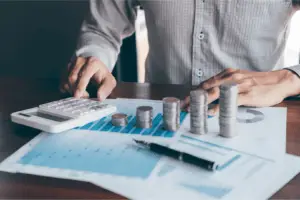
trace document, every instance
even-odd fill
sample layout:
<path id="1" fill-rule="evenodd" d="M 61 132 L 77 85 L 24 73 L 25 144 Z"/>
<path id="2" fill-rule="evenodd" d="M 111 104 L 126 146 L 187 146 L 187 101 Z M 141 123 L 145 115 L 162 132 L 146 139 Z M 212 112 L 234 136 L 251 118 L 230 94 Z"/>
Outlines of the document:
<path id="1" fill-rule="evenodd" d="M 209 118 L 209 134 L 204 136 L 197 136 L 190 134 L 188 124 L 189 114 L 182 118 L 182 126 L 171 138 L 158 140 L 157 142 L 168 145 L 172 148 L 215 161 L 220 164 L 216 171 L 212 172 L 171 158 L 156 154 L 138 145 L 132 140 L 136 137 L 143 137 L 143 131 L 138 134 L 132 134 L 134 130 L 127 133 L 112 131 L 114 127 L 104 132 L 102 128 L 108 125 L 97 125 L 99 121 L 95 122 L 87 128 L 83 127 L 57 134 L 42 133 L 14 153 L 0 164 L 0 170 L 12 173 L 21 173 L 60 178 L 89 182 L 129 198 L 134 199 L 265 199 L 271 196 L 300 172 L 300 157 L 285 154 L 285 133 L 284 126 L 280 121 L 286 121 L 286 109 L 282 108 L 254 109 L 265 116 L 253 111 L 240 110 L 240 135 L 232 140 L 218 137 L 216 124 L 219 117 Z M 118 110 L 132 116 L 138 103 L 127 103 L 134 100 L 126 100 L 118 99 L 113 101 L 118 104 Z M 149 103 L 156 107 L 155 115 L 160 115 L 160 101 L 139 100 L 141 104 Z M 154 132 L 145 138 L 165 138 L 155 136 Z M 275 118 L 271 115 L 276 115 L 276 123 L 270 123 Z M 98 126 L 98 130 L 92 130 L 94 126 Z M 281 154 L 280 159 L 274 154 Z M 272 146 L 277 145 L 278 150 Z"/>
<path id="2" fill-rule="evenodd" d="M 172 148 L 190 151 L 196 155 L 226 161 L 218 168 L 216 172 L 212 172 L 156 154 L 135 144 L 130 136 L 107 133 L 95 133 L 69 131 L 61 134 L 53 134 L 43 133 L 19 150 L 0 165 L 0 170 L 5 171 L 22 173 L 78 180 L 90 182 L 130 198 L 137 199 L 170 199 L 194 198 L 215 199 L 231 199 L 239 197 L 245 197 L 245 192 L 250 194 L 246 197 L 266 198 L 271 195 L 300 171 L 300 158 L 292 158 L 288 155 L 284 156 L 285 164 L 257 156 L 237 151 L 210 143 L 203 143 L 203 141 L 184 136 L 180 138 L 178 142 L 172 144 Z M 266 188 L 261 195 L 251 193 L 251 191 L 260 189 L 261 187 Z M 276 182 L 277 178 L 284 181 Z"/>
<path id="3" fill-rule="evenodd" d="M 285 155 L 286 149 L 286 125 L 287 121 L 286 118 L 287 112 L 286 108 L 250 108 L 240 107 L 237 114 L 238 121 L 237 125 L 238 129 L 238 136 L 229 139 L 219 136 L 219 121 L 218 116 L 208 119 L 208 134 L 198 136 L 190 133 L 190 119 L 188 114 L 178 132 L 181 134 L 208 142 L 245 152 L 271 159 L 281 159 Z"/>

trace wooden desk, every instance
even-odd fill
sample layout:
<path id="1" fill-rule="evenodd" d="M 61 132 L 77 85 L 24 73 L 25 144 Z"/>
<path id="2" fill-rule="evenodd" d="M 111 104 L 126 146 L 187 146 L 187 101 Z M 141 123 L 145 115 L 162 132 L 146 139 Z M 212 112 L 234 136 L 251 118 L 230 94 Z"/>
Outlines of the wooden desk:
<path id="1" fill-rule="evenodd" d="M 41 79 L 0 78 L 0 162 L 39 133 L 39 131 L 25 127 L 16 125 L 10 122 L 9 114 L 14 111 L 25 109 L 50 101 L 61 98 L 58 89 L 58 80 Z M 53 199 L 58 198 L 63 199 L 67 198 L 78 199 L 122 199 L 122 197 L 100 188 L 87 183 L 49 178 L 28 175 L 4 173 L 0 172 L 0 198 L 6 199 L 11 198 L 31 198 L 41 198 Z M 188 94 L 188 89 L 181 86 L 167 85 L 157 85 L 122 83 L 114 90 L 112 97 L 140 98 L 159 99 L 166 96 L 176 96 L 182 98 Z M 278 106 L 283 106 L 288 107 L 287 144 L 287 152 L 296 155 L 300 155 L 300 102 L 292 101 L 286 101 Z M 300 199 L 300 175 L 298 175 L 288 184 L 272 197 L 278 199 Z"/>

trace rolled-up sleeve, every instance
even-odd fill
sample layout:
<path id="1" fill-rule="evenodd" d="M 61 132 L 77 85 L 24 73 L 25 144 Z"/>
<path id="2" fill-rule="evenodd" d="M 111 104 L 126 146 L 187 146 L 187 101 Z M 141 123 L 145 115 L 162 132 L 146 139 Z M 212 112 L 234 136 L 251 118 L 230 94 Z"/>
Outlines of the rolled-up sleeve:
<path id="1" fill-rule="evenodd" d="M 294 66 L 293 66 L 285 68 L 285 69 L 289 70 L 293 72 L 297 75 L 298 75 L 299 79 L 300 77 L 300 65 L 296 65 Z"/>
<path id="2" fill-rule="evenodd" d="M 136 9 L 136 0 L 89 0 L 90 7 L 89 12 L 87 16 L 82 25 L 79 38 L 76 52 L 76 56 L 89 57 L 93 56 L 98 58 L 100 60 L 107 66 L 110 71 L 112 71 L 117 59 L 120 49 L 122 43 L 122 39 L 129 36 L 133 33 L 135 29 Z"/>

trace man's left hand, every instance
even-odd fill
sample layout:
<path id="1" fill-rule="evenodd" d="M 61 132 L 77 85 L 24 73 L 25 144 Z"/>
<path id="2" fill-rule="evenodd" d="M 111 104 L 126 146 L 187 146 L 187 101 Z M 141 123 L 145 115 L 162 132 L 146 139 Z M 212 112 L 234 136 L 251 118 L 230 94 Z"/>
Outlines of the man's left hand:
<path id="1" fill-rule="evenodd" d="M 238 101 L 238 106 L 242 105 L 246 106 L 259 107 L 263 107 L 272 106 L 277 104 L 283 101 L 286 97 L 295 95 L 300 94 L 300 78 L 292 72 L 286 69 L 269 72 L 257 72 L 242 70 L 238 70 L 229 68 L 209 79 L 200 84 L 199 89 L 205 89 L 208 93 L 208 103 L 211 103 L 219 98 L 219 86 L 227 82 L 233 82 L 237 84 L 239 92 Z M 219 109 L 219 105 L 216 105 L 208 111 L 208 115 L 215 115 Z M 183 102 L 182 107 L 188 111 L 189 111 L 189 103 L 190 99 L 188 96 Z"/>

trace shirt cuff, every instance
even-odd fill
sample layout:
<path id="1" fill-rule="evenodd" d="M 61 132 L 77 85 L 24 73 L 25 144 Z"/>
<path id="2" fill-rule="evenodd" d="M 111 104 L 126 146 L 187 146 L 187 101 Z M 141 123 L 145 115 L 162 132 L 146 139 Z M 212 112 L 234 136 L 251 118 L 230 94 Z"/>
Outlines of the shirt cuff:
<path id="1" fill-rule="evenodd" d="M 295 65 L 295 66 L 284 68 L 291 71 L 294 73 L 300 78 L 300 65 Z"/>
<path id="2" fill-rule="evenodd" d="M 112 72 L 117 59 L 117 56 L 115 52 L 110 50 L 110 49 L 108 46 L 107 48 L 94 45 L 88 45 L 80 48 L 76 51 L 76 55 L 78 58 L 78 56 L 86 58 L 91 57 L 95 57 L 101 61 L 107 67 L 110 72 Z"/>

